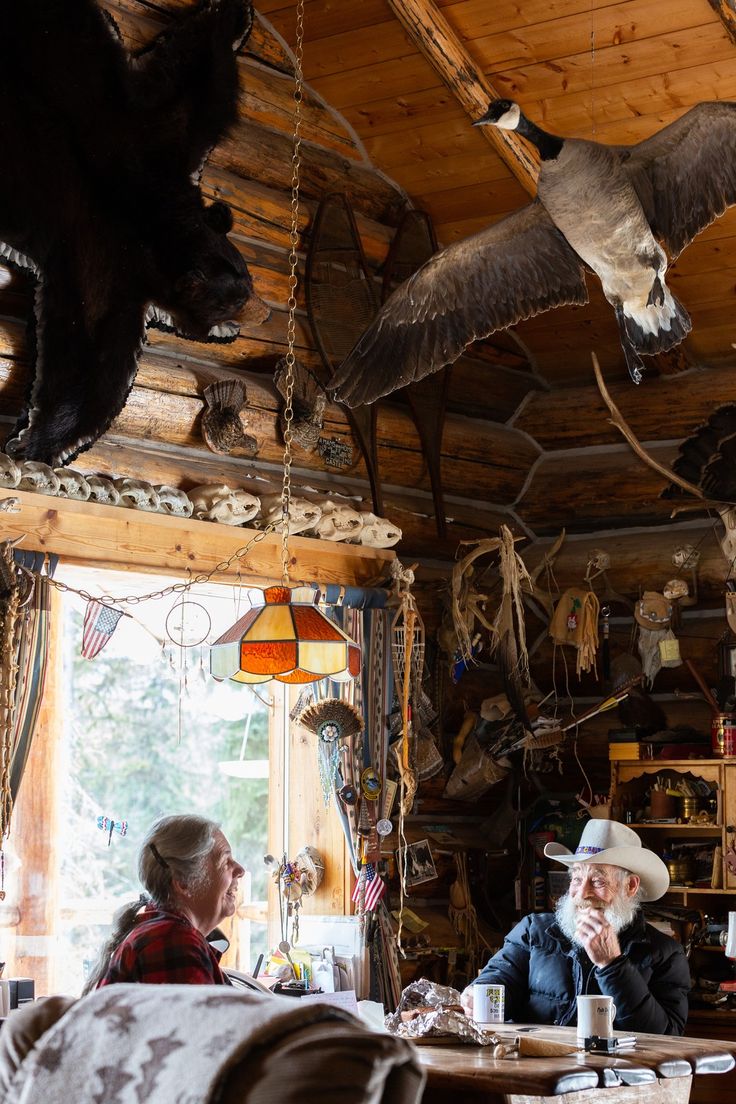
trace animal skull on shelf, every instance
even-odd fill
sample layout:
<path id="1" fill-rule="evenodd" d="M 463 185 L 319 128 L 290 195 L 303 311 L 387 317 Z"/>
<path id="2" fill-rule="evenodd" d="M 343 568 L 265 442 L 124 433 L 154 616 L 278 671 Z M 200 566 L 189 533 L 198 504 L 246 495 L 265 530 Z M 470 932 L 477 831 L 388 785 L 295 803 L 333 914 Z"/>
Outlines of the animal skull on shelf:
<path id="1" fill-rule="evenodd" d="M 155 485 L 154 489 L 159 497 L 159 512 L 178 517 L 191 518 L 194 508 L 189 496 L 182 490 L 169 485 Z"/>
<path id="2" fill-rule="evenodd" d="M 358 538 L 359 543 L 366 546 L 381 548 L 389 548 L 395 546 L 401 539 L 403 531 L 387 519 L 379 517 L 370 512 L 361 512 L 362 526 Z"/>
<path id="3" fill-rule="evenodd" d="M 49 465 L 36 461 L 24 461 L 21 466 L 21 476 L 18 485 L 19 489 L 49 495 L 57 495 L 59 488 L 59 480 L 54 471 Z"/>
<path id="4" fill-rule="evenodd" d="M 61 467 L 53 469 L 59 481 L 58 497 L 61 497 L 83 501 L 90 499 L 91 489 L 87 479 L 82 473 L 72 468 Z"/>
<path id="5" fill-rule="evenodd" d="M 0 486 L 5 487 L 17 487 L 21 477 L 21 472 L 20 468 L 12 458 L 4 453 L 0 453 Z"/>
<path id="6" fill-rule="evenodd" d="M 289 513 L 289 530 L 292 535 L 314 527 L 322 516 L 322 510 L 320 506 L 302 497 L 291 497 Z M 272 494 L 261 497 L 261 518 L 264 525 L 274 525 L 277 532 L 282 532 L 282 503 L 281 494 Z"/>
<path id="7" fill-rule="evenodd" d="M 221 485 L 201 485 L 190 490 L 188 494 L 193 504 L 193 517 L 235 526 L 243 525 L 252 520 L 258 512 L 261 504 L 259 498 L 240 488 L 231 488 L 224 484 Z"/>
<path id="8" fill-rule="evenodd" d="M 314 532 L 319 538 L 337 542 L 358 538 L 363 522 L 360 513 L 348 505 L 335 503 L 328 499 L 322 506 L 322 516 L 314 527 Z"/>
<path id="9" fill-rule="evenodd" d="M 100 504 L 120 505 L 120 494 L 113 482 L 110 478 L 104 476 L 94 475 L 90 475 L 86 477 L 88 485 L 90 489 L 90 501 Z"/>
<path id="10" fill-rule="evenodd" d="M 160 503 L 159 497 L 153 486 L 147 482 L 125 477 L 113 480 L 120 496 L 120 505 L 129 508 L 150 512 L 159 512 Z"/>

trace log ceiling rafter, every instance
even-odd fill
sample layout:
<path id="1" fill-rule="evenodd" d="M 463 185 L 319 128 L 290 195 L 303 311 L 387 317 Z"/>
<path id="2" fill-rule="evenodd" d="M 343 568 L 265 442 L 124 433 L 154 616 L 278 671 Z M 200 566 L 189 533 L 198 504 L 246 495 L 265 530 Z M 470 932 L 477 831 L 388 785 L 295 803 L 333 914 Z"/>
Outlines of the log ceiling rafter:
<path id="1" fill-rule="evenodd" d="M 736 12 L 734 8 L 733 0 L 709 0 L 710 5 L 718 15 L 732 41 L 736 45 Z"/>
<path id="2" fill-rule="evenodd" d="M 478 68 L 451 26 L 432 0 L 388 0 L 389 5 L 420 51 L 450 90 L 471 119 L 475 119 L 484 113 L 491 99 L 502 97 Z M 516 178 L 530 195 L 535 195 L 539 168 L 538 160 L 522 140 L 512 133 L 493 127 L 482 127 L 481 132 Z"/>

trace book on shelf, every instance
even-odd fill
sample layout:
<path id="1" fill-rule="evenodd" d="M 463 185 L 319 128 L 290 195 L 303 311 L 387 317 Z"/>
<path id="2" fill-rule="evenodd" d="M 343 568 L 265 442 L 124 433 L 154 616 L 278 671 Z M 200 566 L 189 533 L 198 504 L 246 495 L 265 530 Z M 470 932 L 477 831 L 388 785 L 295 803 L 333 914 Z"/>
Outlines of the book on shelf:
<path id="1" fill-rule="evenodd" d="M 640 760 L 645 758 L 641 744 L 640 742 L 610 742 L 608 746 L 609 750 L 609 760 Z"/>

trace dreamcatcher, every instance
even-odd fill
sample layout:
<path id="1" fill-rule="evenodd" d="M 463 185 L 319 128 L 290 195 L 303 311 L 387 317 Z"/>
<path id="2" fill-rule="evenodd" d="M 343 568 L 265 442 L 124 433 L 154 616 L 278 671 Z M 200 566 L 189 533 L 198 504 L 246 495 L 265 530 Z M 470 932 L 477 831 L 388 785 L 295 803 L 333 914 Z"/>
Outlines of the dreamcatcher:
<path id="1" fill-rule="evenodd" d="M 203 644 L 208 638 L 211 628 L 210 614 L 202 604 L 191 600 L 184 596 L 173 604 L 166 617 L 165 629 L 169 644 L 169 665 L 173 671 L 177 671 L 177 666 L 174 661 L 173 645 L 178 651 L 178 670 L 179 686 L 177 720 L 178 743 L 181 744 L 183 699 L 189 688 L 189 665 L 188 658 L 190 650 Z M 206 681 L 203 663 L 203 652 L 200 646 L 199 669 L 199 677 L 202 682 Z M 168 644 L 164 642 L 164 656 Z"/>
<path id="2" fill-rule="evenodd" d="M 317 737 L 318 756 L 321 785 L 325 806 L 329 806 L 330 796 L 335 791 L 337 777 L 340 767 L 340 754 L 347 749 L 349 739 L 359 734 L 363 728 L 363 720 L 359 711 L 353 706 L 339 699 L 327 698 L 305 707 L 297 716 L 297 724 Z"/>

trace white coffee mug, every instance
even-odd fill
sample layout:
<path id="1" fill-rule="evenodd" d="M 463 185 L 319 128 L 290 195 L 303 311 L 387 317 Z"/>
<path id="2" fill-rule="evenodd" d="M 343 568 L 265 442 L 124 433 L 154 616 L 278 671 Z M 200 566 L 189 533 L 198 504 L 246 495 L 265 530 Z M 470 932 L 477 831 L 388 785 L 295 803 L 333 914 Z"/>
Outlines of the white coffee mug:
<path id="1" fill-rule="evenodd" d="M 473 986 L 473 1018 L 476 1022 L 485 1024 L 490 1023 L 503 1023 L 505 1016 L 505 986 L 501 984 L 476 982 Z"/>
<path id="2" fill-rule="evenodd" d="M 611 1037 L 616 1014 L 616 1008 L 612 997 L 603 995 L 582 995 L 577 997 L 577 1037 L 579 1041 L 595 1036 L 606 1038 Z"/>

